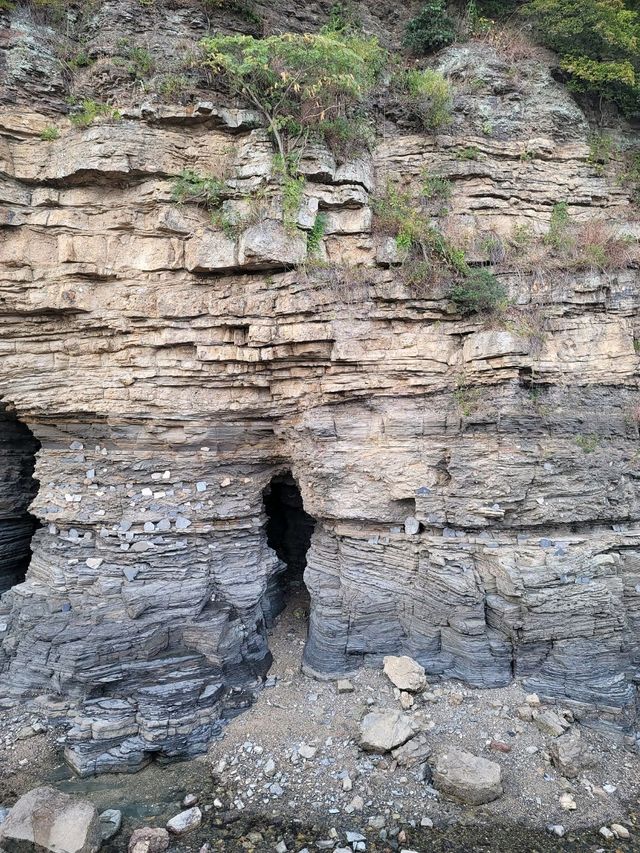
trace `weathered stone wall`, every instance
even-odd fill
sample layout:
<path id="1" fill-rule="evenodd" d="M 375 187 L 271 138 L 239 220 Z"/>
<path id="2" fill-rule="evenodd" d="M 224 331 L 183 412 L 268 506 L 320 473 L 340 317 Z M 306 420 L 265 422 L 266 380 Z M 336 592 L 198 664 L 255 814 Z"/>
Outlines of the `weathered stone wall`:
<path id="1" fill-rule="evenodd" d="M 507 64 L 483 45 L 445 51 L 440 65 L 457 86 L 454 124 L 438 138 L 389 132 L 370 158 L 339 165 L 324 151 L 302 162 L 308 178 L 295 236 L 286 231 L 272 181 L 271 144 L 249 114 L 202 104 L 193 108 L 148 106 L 80 130 L 58 118 L 62 136 L 51 143 L 38 138 L 52 117 L 7 107 L 1 116 L 3 195 L 0 301 L 0 392 L 42 443 L 35 474 L 41 485 L 31 509 L 41 521 L 27 578 L 0 601 L 2 692 L 34 699 L 71 723 L 67 757 L 80 772 L 136 768 L 150 757 L 193 754 L 220 731 L 220 719 L 248 704 L 270 662 L 265 624 L 269 578 L 283 568 L 267 543 L 262 493 L 274 475 L 291 469 L 299 484 L 305 509 L 316 521 L 305 576 L 312 603 L 305 667 L 324 678 L 334 676 L 390 653 L 409 653 L 433 675 L 456 676 L 478 687 L 502 685 L 519 676 L 542 695 L 572 702 L 577 714 L 595 713 L 633 732 L 640 604 L 638 441 L 638 269 L 501 273 L 518 313 L 516 318 L 461 317 L 438 288 L 418 294 L 404 282 L 385 238 L 372 230 L 371 193 L 391 178 L 415 187 L 424 168 L 453 180 L 449 224 L 477 235 L 475 261 L 487 261 L 482 235 L 507 235 L 517 223 L 544 232 L 554 204 L 565 199 L 576 221 L 603 216 L 637 239 L 625 188 L 590 163 L 586 118 L 538 60 L 522 64 L 516 84 Z M 243 208 L 243 193 L 264 186 L 268 191 L 259 219 L 234 238 L 211 226 L 207 212 L 171 201 L 172 178 L 185 168 L 227 176 L 237 195 L 226 206 Z M 305 265 L 306 235 L 319 208 L 328 215 L 321 264 Z M 522 317 L 543 314 L 543 331 L 535 338 Z M 459 158 L 464 145 L 478 150 L 473 160 Z"/>

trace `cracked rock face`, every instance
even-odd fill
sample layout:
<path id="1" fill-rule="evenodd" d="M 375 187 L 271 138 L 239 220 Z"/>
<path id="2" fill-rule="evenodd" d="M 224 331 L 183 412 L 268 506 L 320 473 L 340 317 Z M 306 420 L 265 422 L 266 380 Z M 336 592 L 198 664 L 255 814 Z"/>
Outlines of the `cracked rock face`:
<path id="1" fill-rule="evenodd" d="M 39 135 L 52 122 L 41 91 L 30 111 L 6 105 L 0 117 L 3 194 L 0 299 L 0 397 L 18 411 L 19 423 L 0 414 L 0 567 L 6 536 L 19 536 L 24 556 L 29 537 L 14 528 L 28 507 L 39 520 L 27 577 L 0 568 L 0 584 L 11 587 L 0 599 L 0 692 L 33 700 L 69 724 L 67 758 L 80 773 L 137 769 L 150 759 L 194 755 L 220 732 L 225 717 L 249 705 L 270 664 L 266 627 L 278 605 L 277 579 L 285 568 L 268 541 L 265 489 L 290 473 L 312 522 L 304 576 L 312 604 L 304 667 L 322 677 L 336 677 L 389 656 L 410 656 L 432 677 L 457 677 L 477 687 L 503 686 L 517 676 L 542 697 L 563 699 L 579 717 L 597 714 L 629 733 L 635 731 L 635 679 L 640 653 L 640 509 L 636 459 L 638 382 L 638 269 L 504 273 L 501 277 L 521 317 L 512 323 L 459 315 L 438 289 L 417 295 L 403 279 L 390 242 L 372 228 L 371 195 L 390 178 L 415 188 L 425 170 L 453 180 L 448 218 L 458 229 L 506 237 L 517 224 L 545 233 L 554 204 L 568 199 L 571 215 L 582 222 L 597 214 L 634 234 L 625 187 L 590 166 L 586 120 L 538 62 L 523 63 L 520 93 L 493 84 L 507 64 L 491 60 L 491 91 L 465 94 L 464 82 L 488 47 L 445 51 L 442 68 L 463 86 L 450 136 L 387 135 L 371 156 L 340 164 L 325 152 L 312 152 L 301 165 L 307 179 L 294 236 L 287 231 L 272 180 L 272 151 L 265 133 L 246 111 L 212 106 L 127 108 L 122 121 L 103 121 L 81 130 L 60 118 L 60 138 L 46 143 Z M 253 191 L 264 190 L 262 216 L 231 234 L 213 226 L 205 210 L 172 202 L 172 180 L 186 167 L 204 175 L 225 173 L 239 209 Z M 327 214 L 320 265 L 299 266 L 317 210 Z M 536 139 L 523 119 L 505 120 L 513 100 L 536 107 Z M 492 110 L 501 119 L 496 137 L 477 131 Z M 544 332 L 534 337 L 522 317 L 543 312 Z M 40 443 L 33 490 L 30 470 L 36 447 L 29 430 Z"/>

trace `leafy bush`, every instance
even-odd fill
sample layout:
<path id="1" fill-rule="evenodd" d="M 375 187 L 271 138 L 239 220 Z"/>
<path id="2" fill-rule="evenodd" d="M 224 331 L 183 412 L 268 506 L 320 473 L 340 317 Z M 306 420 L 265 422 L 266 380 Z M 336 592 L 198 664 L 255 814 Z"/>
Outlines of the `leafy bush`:
<path id="1" fill-rule="evenodd" d="M 568 75 L 570 87 L 577 91 L 613 101 L 627 113 L 640 111 L 640 22 L 637 0 L 530 0 L 526 7 L 527 14 L 531 16 L 544 43 L 560 54 L 561 66 Z"/>
<path id="2" fill-rule="evenodd" d="M 451 44 L 455 38 L 455 32 L 453 22 L 446 12 L 444 0 L 426 0 L 417 16 L 408 23 L 405 34 L 404 43 L 411 51 L 418 55 L 424 55 Z"/>
<path id="3" fill-rule="evenodd" d="M 492 312 L 506 301 L 506 291 L 487 268 L 475 269 L 469 265 L 464 250 L 457 246 L 432 224 L 429 216 L 409 194 L 388 184 L 383 195 L 373 199 L 376 229 L 395 236 L 396 245 L 404 257 L 403 266 L 404 280 L 418 290 L 428 290 L 433 286 L 444 282 L 448 283 L 448 295 L 458 308 L 468 312 Z"/>
<path id="4" fill-rule="evenodd" d="M 71 122 L 78 127 L 89 127 L 97 118 L 103 118 L 120 119 L 120 112 L 111 106 L 91 99 L 85 99 L 81 101 L 81 111 L 70 116 Z"/>
<path id="5" fill-rule="evenodd" d="M 224 182 L 214 177 L 204 177 L 192 170 L 187 169 L 182 171 L 178 177 L 174 179 L 172 194 L 173 200 L 179 204 L 190 202 L 209 210 L 219 206 L 222 200 L 222 196 L 225 186 Z"/>
<path id="6" fill-rule="evenodd" d="M 325 30 L 317 34 L 300 35 L 289 33 L 259 39 L 242 35 L 229 36 L 221 35 L 203 40 L 204 64 L 220 75 L 232 94 L 242 97 L 263 115 L 281 158 L 285 161 L 290 154 L 302 152 L 310 140 L 330 141 L 332 124 L 338 120 L 349 121 L 354 110 L 362 105 L 371 92 L 384 67 L 386 55 L 376 39 L 334 30 Z"/>
<path id="7" fill-rule="evenodd" d="M 40 134 L 40 139 L 43 141 L 54 141 L 60 137 L 60 131 L 56 127 L 52 126 L 47 126 Z"/>
<path id="8" fill-rule="evenodd" d="M 451 88 L 447 80 L 439 73 L 430 69 L 421 70 L 412 69 L 404 72 L 396 79 L 396 85 L 399 91 L 401 100 L 410 113 L 421 125 L 424 129 L 433 131 L 445 126 L 451 122 L 453 102 Z"/>
<path id="9" fill-rule="evenodd" d="M 483 267 L 471 270 L 463 279 L 454 283 L 448 293 L 449 297 L 460 310 L 470 313 L 491 313 L 506 303 L 507 295 L 504 288 L 489 269 Z"/>

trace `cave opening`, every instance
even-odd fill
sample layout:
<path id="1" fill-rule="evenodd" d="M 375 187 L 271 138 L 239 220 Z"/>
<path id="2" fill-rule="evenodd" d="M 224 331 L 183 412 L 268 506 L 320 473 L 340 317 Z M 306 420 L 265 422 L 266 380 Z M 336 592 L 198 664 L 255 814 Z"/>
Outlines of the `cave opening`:
<path id="1" fill-rule="evenodd" d="M 9 408 L 0 403 L 0 595 L 24 580 L 31 558 L 31 541 L 34 533 L 40 526 L 39 522 L 29 511 L 29 506 L 37 493 L 39 484 L 34 475 L 36 454 L 41 445 L 31 431 Z"/>
<path id="2" fill-rule="evenodd" d="M 310 597 L 304 582 L 304 571 L 307 564 L 307 554 L 316 522 L 314 518 L 305 511 L 302 496 L 298 485 L 290 470 L 275 475 L 262 493 L 267 520 L 266 529 L 267 543 L 281 561 L 278 570 L 270 577 L 266 594 L 265 616 L 268 628 L 272 626 L 274 618 L 290 605 L 308 617 Z"/>

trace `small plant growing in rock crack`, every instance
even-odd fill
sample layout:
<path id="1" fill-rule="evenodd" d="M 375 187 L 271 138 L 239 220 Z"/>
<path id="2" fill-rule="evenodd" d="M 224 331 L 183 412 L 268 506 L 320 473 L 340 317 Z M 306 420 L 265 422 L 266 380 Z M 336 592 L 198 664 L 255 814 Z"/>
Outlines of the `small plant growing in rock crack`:
<path id="1" fill-rule="evenodd" d="M 81 111 L 70 116 L 70 120 L 75 126 L 83 128 L 88 127 L 99 118 L 106 118 L 119 120 L 121 116 L 120 112 L 115 108 L 107 104 L 96 101 L 92 99 L 85 99 L 81 101 Z"/>
<path id="2" fill-rule="evenodd" d="M 205 177 L 190 169 L 185 169 L 173 180 L 172 197 L 173 201 L 179 204 L 188 203 L 193 203 L 208 210 L 218 207 L 221 203 L 225 186 L 224 181 L 214 177 Z"/>
<path id="3" fill-rule="evenodd" d="M 136 80 L 142 80 L 149 76 L 153 71 L 155 67 L 155 61 L 147 47 L 136 45 L 132 45 L 128 39 L 120 39 L 117 46 L 119 51 L 121 51 L 121 56 L 115 57 L 115 62 L 124 66 L 129 74 Z"/>
<path id="4" fill-rule="evenodd" d="M 492 272 L 485 267 L 471 269 L 461 280 L 454 283 L 448 293 L 449 297 L 458 309 L 466 313 L 491 313 L 507 304 L 507 294 L 505 289 Z"/>
<path id="5" fill-rule="evenodd" d="M 604 174 L 606 168 L 609 164 L 615 151 L 614 141 L 610 135 L 602 133 L 596 133 L 591 136 L 589 140 L 589 150 L 588 163 L 593 166 L 597 173 L 601 175 Z"/>
<path id="6" fill-rule="evenodd" d="M 326 227 L 326 214 L 322 213 L 317 213 L 314 223 L 307 236 L 307 247 L 308 255 L 313 258 L 318 256 L 321 248 Z"/>
<path id="7" fill-rule="evenodd" d="M 476 160 L 480 157 L 480 152 L 478 148 L 474 146 L 466 146 L 468 147 L 459 148 L 455 150 L 454 155 L 456 159 L 462 161 L 467 161 Z"/>
<path id="8" fill-rule="evenodd" d="M 598 446 L 599 442 L 598 436 L 594 434 L 586 435 L 578 434 L 575 439 L 576 444 L 584 453 L 589 454 L 594 452 Z"/>
<path id="9" fill-rule="evenodd" d="M 439 73 L 431 69 L 408 69 L 396 75 L 392 82 L 392 88 L 396 93 L 399 101 L 413 119 L 425 130 L 436 131 L 450 124 L 452 120 L 453 100 L 451 87 L 447 80 Z"/>
<path id="10" fill-rule="evenodd" d="M 40 134 L 40 140 L 50 142 L 60 138 L 60 132 L 57 127 L 51 126 L 47 126 Z"/>
<path id="11" fill-rule="evenodd" d="M 451 180 L 441 175 L 433 175 L 424 169 L 421 176 L 422 182 L 422 194 L 425 199 L 432 200 L 449 201 L 452 195 L 453 189 Z"/>
<path id="12" fill-rule="evenodd" d="M 544 240 L 545 243 L 558 251 L 564 250 L 569 248 L 571 244 L 571 238 L 568 232 L 570 221 L 570 217 L 568 209 L 568 205 L 566 201 L 556 202 L 552 210 L 549 228 Z"/>

